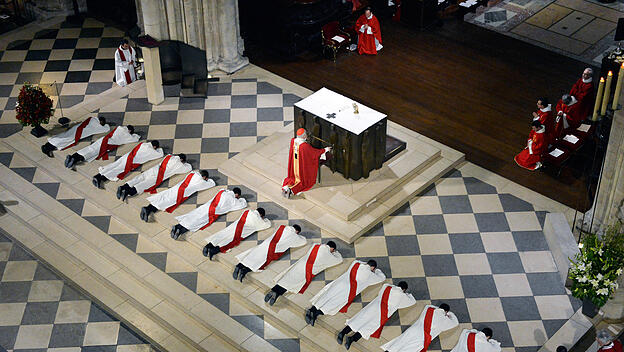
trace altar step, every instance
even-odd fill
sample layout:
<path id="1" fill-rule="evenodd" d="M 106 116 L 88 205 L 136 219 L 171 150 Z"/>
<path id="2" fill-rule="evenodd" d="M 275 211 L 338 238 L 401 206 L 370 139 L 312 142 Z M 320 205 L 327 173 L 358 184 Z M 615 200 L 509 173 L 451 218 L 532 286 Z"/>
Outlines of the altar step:
<path id="1" fill-rule="evenodd" d="M 292 126 L 286 126 L 258 143 L 219 165 L 219 171 L 227 176 L 232 177 L 286 209 L 293 212 L 350 244 L 448 172 L 459 165 L 465 159 L 463 154 L 392 122 L 388 122 L 388 134 L 407 143 L 407 149 L 385 163 L 381 169 L 372 171 L 368 178 L 355 181 L 346 179 L 338 173 L 333 173 L 326 167 L 321 167 L 321 182 L 301 196 L 285 199 L 281 195 L 281 187 L 287 171 L 288 147 L 292 132 Z"/>

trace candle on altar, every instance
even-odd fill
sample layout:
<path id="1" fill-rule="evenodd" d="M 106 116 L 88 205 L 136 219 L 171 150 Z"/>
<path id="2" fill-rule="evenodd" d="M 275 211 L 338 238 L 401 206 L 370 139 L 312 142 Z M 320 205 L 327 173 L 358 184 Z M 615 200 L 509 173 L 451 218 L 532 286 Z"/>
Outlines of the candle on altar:
<path id="1" fill-rule="evenodd" d="M 599 82 L 598 91 L 596 96 L 594 109 L 592 119 L 592 121 L 596 121 L 598 116 L 601 104 L 601 101 L 603 93 L 605 81 L 603 77 L 601 77 Z"/>
<path id="2" fill-rule="evenodd" d="M 609 71 L 607 77 L 605 85 L 604 93 L 602 102 L 601 113 L 602 116 L 606 115 L 606 112 L 608 104 L 610 98 L 612 79 L 612 75 L 613 77 L 612 71 Z"/>
<path id="3" fill-rule="evenodd" d="M 619 100 L 622 88 L 622 83 L 624 75 L 624 64 L 623 62 L 620 68 L 616 85 L 612 107 L 613 110 L 616 110 L 618 107 Z"/>

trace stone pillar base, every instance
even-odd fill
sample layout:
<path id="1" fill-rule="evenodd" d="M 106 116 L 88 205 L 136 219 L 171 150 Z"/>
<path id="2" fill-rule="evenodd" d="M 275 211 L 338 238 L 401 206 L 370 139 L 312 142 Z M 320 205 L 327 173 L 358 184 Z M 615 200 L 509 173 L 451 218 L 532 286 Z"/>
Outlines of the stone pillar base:
<path id="1" fill-rule="evenodd" d="M 145 72 L 145 76 L 148 102 L 154 105 L 158 105 L 164 101 L 164 92 L 162 82 L 162 77 L 159 52 L 159 47 L 153 48 L 142 48 L 144 61 L 143 65 Z"/>
<path id="2" fill-rule="evenodd" d="M 218 68 L 223 71 L 227 73 L 231 73 L 235 72 L 245 66 L 249 64 L 249 60 L 247 57 L 239 56 L 236 59 L 227 61 L 222 61 L 218 63 Z"/>

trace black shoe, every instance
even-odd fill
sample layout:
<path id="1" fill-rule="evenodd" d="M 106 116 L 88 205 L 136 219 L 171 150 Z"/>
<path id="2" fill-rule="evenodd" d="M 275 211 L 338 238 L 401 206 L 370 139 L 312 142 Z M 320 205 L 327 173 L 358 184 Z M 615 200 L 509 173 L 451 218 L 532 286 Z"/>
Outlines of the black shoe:
<path id="1" fill-rule="evenodd" d="M 352 338 L 350 336 L 346 338 L 345 346 L 346 350 L 349 350 L 351 345 L 353 342 Z"/>
<path id="2" fill-rule="evenodd" d="M 269 301 L 270 302 L 268 302 L 270 306 L 273 306 L 275 304 L 276 300 L 278 297 L 277 298 L 277 293 L 275 292 L 273 292 L 272 296 Z"/>
<path id="3" fill-rule="evenodd" d="M 121 199 L 123 190 L 122 186 L 119 186 L 117 189 L 116 195 L 117 199 Z"/>
<path id="4" fill-rule="evenodd" d="M 122 189 L 122 201 L 125 202 L 128 196 L 128 194 L 127 189 Z"/>
<path id="5" fill-rule="evenodd" d="M 244 277 L 245 277 L 247 273 L 246 271 L 242 271 L 241 269 L 241 272 L 239 276 L 239 281 L 242 283 Z"/>
<path id="6" fill-rule="evenodd" d="M 148 216 L 146 207 L 142 207 L 141 209 L 140 216 L 141 220 L 147 222 L 147 218 Z"/>
<path id="7" fill-rule="evenodd" d="M 337 341 L 339 345 L 342 345 L 343 343 L 344 337 L 344 333 L 341 331 L 337 336 Z"/>
<path id="8" fill-rule="evenodd" d="M 98 176 L 94 176 L 92 179 L 92 183 L 96 188 L 100 188 L 100 183 L 98 178 L 96 177 Z"/>
<path id="9" fill-rule="evenodd" d="M 232 275 L 234 280 L 237 280 L 239 276 L 240 272 L 240 268 L 238 265 L 236 266 L 235 267 Z"/>
<path id="10" fill-rule="evenodd" d="M 215 251 L 211 249 L 208 253 L 209 259 L 210 260 L 212 261 L 213 257 L 218 253 L 213 252 Z"/>
<path id="11" fill-rule="evenodd" d="M 203 248 L 203 252 L 202 250 L 204 256 L 207 257 L 208 255 L 208 253 L 209 249 L 207 245 Z"/>
<path id="12" fill-rule="evenodd" d="M 71 159 L 72 161 L 71 155 L 67 155 L 65 160 L 64 164 L 66 168 L 71 168 L 70 163 Z"/>
<path id="13" fill-rule="evenodd" d="M 315 322 L 317 318 L 317 315 L 314 314 L 311 318 L 311 320 L 310 325 L 313 326 L 315 325 Z"/>
<path id="14" fill-rule="evenodd" d="M 274 291 L 268 291 L 270 292 L 266 294 L 264 298 L 264 302 L 270 302 L 268 301 L 272 298 L 273 292 Z"/>
<path id="15" fill-rule="evenodd" d="M 307 309 L 305 313 L 305 320 L 307 324 L 311 325 L 312 323 L 312 318 L 313 314 L 311 310 L 312 309 Z"/>

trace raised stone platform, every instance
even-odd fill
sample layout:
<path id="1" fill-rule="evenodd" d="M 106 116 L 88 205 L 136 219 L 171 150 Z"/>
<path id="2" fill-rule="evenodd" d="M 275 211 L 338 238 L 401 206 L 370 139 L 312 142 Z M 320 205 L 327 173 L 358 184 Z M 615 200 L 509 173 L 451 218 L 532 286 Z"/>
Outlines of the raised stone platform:
<path id="1" fill-rule="evenodd" d="M 302 195 L 289 199 L 283 199 L 280 190 L 287 171 L 289 141 L 292 136 L 292 126 L 287 126 L 218 166 L 220 172 L 236 179 L 283 207 L 302 216 L 312 223 L 331 232 L 337 237 L 351 243 L 411 198 L 423 190 L 465 159 L 463 154 L 389 121 L 387 133 L 407 143 L 406 149 L 386 162 L 382 168 L 373 171 L 368 178 L 355 181 L 344 178 L 340 173 L 332 173 L 328 167 L 321 167 L 321 182 Z"/>

